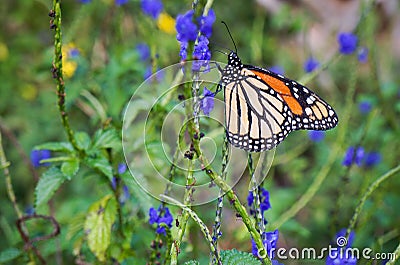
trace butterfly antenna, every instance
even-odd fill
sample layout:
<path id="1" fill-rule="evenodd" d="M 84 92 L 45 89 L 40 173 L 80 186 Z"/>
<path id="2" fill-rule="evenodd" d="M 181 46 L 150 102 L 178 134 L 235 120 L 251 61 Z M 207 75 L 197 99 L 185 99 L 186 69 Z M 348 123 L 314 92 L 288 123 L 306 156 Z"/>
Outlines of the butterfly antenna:
<path id="1" fill-rule="evenodd" d="M 226 52 L 216 49 L 213 49 L 213 51 L 219 52 L 223 54 L 228 55 Z"/>
<path id="2" fill-rule="evenodd" d="M 231 33 L 227 24 L 223 21 L 220 22 L 223 23 L 225 26 L 232 41 L 234 45 L 235 49 L 235 53 L 237 54 L 237 47 Z"/>

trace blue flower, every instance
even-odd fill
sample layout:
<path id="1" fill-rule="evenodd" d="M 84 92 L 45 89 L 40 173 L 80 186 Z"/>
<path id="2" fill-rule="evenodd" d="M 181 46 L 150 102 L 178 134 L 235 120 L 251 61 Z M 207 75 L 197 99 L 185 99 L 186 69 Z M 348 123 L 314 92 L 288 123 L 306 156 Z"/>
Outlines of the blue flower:
<path id="1" fill-rule="evenodd" d="M 80 54 L 79 50 L 76 48 L 71 48 L 68 52 L 68 56 L 71 58 L 77 58 Z"/>
<path id="2" fill-rule="evenodd" d="M 126 172 L 127 168 L 127 165 L 125 163 L 122 163 L 118 164 L 118 174 L 122 174 Z"/>
<path id="3" fill-rule="evenodd" d="M 338 36 L 339 48 L 339 50 L 342 54 L 346 55 L 351 54 L 356 50 L 357 46 L 358 40 L 357 36 L 351 33 L 340 33 Z"/>
<path id="4" fill-rule="evenodd" d="M 182 42 L 180 44 L 180 54 L 179 54 L 181 58 L 182 61 L 186 60 L 187 56 L 187 52 L 188 42 L 186 41 Z"/>
<path id="5" fill-rule="evenodd" d="M 364 47 L 361 47 L 358 51 L 358 61 L 362 63 L 367 63 L 368 61 L 368 52 L 369 54 L 368 48 Z"/>
<path id="6" fill-rule="evenodd" d="M 122 193 L 120 195 L 119 200 L 120 204 L 122 204 L 123 205 L 128 199 L 129 201 L 130 195 L 130 193 L 128 187 L 125 185 L 123 185 L 122 189 Z"/>
<path id="7" fill-rule="evenodd" d="M 162 207 L 162 205 L 160 205 L 157 211 L 153 207 L 149 209 L 149 223 L 150 225 L 154 224 L 158 224 L 157 225 L 156 233 L 166 235 L 166 232 L 165 227 L 160 226 L 161 223 L 165 224 L 170 228 L 172 227 L 173 217 L 170 211 L 167 207 Z"/>
<path id="8" fill-rule="evenodd" d="M 113 177 L 111 181 L 111 185 L 113 190 L 115 190 L 117 186 L 117 181 L 119 180 L 115 177 Z"/>
<path id="9" fill-rule="evenodd" d="M 141 61 L 147 61 L 150 57 L 150 49 L 148 45 L 144 43 L 140 43 L 136 45 L 136 51 L 138 52 Z"/>
<path id="10" fill-rule="evenodd" d="M 253 192 L 249 192 L 247 199 L 248 206 L 250 207 L 253 203 L 254 199 Z"/>
<path id="11" fill-rule="evenodd" d="M 351 232 L 347 241 L 344 238 L 344 237 L 346 233 L 346 229 L 342 229 L 341 231 L 336 234 L 336 244 L 334 245 L 338 245 L 338 247 L 332 248 L 332 250 L 328 252 L 328 256 L 326 260 L 326 265 L 356 265 L 357 261 L 356 257 L 354 257 L 352 252 L 350 251 L 345 251 L 352 246 L 354 239 L 355 235 L 353 231 Z"/>
<path id="12" fill-rule="evenodd" d="M 365 154 L 365 158 L 364 163 L 366 167 L 372 167 L 380 163 L 382 159 L 381 154 L 378 152 L 370 152 Z"/>
<path id="13" fill-rule="evenodd" d="M 146 67 L 145 70 L 143 77 L 145 79 L 149 78 L 152 74 L 152 66 L 150 65 Z"/>
<path id="14" fill-rule="evenodd" d="M 32 205 L 28 205 L 25 209 L 25 211 L 24 211 L 26 215 L 30 216 L 35 214 L 35 209 Z"/>
<path id="15" fill-rule="evenodd" d="M 262 216 L 264 213 L 264 212 L 271 208 L 269 191 L 262 187 L 261 189 L 260 204 L 260 209 Z M 250 207 L 252 206 L 254 202 L 254 198 L 253 193 L 254 192 L 250 191 L 249 192 L 247 199 L 248 206 Z"/>
<path id="16" fill-rule="evenodd" d="M 201 35 L 198 39 L 197 43 L 194 47 L 193 56 L 194 59 L 199 60 L 193 62 L 192 70 L 195 71 L 199 71 L 202 66 L 206 67 L 206 72 L 209 68 L 209 64 L 208 63 L 211 58 L 211 53 L 208 47 L 209 42 L 207 38 L 207 37 Z"/>
<path id="17" fill-rule="evenodd" d="M 40 163 L 41 160 L 47 159 L 51 157 L 51 151 L 49 150 L 32 150 L 30 155 L 31 161 L 34 167 L 44 166 L 48 166 L 51 164 L 49 163 Z"/>
<path id="18" fill-rule="evenodd" d="M 193 16 L 194 12 L 192 9 L 183 15 L 178 15 L 176 21 L 176 25 L 175 25 L 177 32 L 177 40 L 181 42 L 195 41 L 197 37 L 198 32 L 197 31 L 197 26 L 193 21 Z"/>
<path id="19" fill-rule="evenodd" d="M 309 73 L 313 71 L 317 68 L 319 67 L 319 62 L 313 58 L 312 57 L 305 61 L 304 66 L 303 66 L 306 73 Z"/>
<path id="20" fill-rule="evenodd" d="M 278 65 L 273 65 L 275 66 L 272 66 L 268 69 L 272 72 L 277 74 L 284 75 L 284 71 L 283 67 L 282 67 Z"/>
<path id="21" fill-rule="evenodd" d="M 208 12 L 207 16 L 201 16 L 200 21 L 200 32 L 205 36 L 208 38 L 210 38 L 212 33 L 212 26 L 216 19 L 215 13 L 211 8 Z"/>
<path id="22" fill-rule="evenodd" d="M 263 236 L 263 244 L 267 252 L 268 257 L 271 259 L 273 259 L 275 254 L 274 251 L 276 250 L 276 246 L 279 238 L 279 232 L 277 228 L 275 231 L 271 232 L 266 232 Z M 251 241 L 252 245 L 252 254 L 257 257 L 258 257 L 258 249 L 252 237 Z"/>
<path id="23" fill-rule="evenodd" d="M 80 0 L 81 3 L 86 4 L 91 2 L 91 0 Z"/>
<path id="24" fill-rule="evenodd" d="M 360 112 L 363 114 L 367 114 L 371 111 L 372 107 L 372 104 L 370 102 L 366 101 L 361 101 L 363 102 L 360 102 L 358 107 L 359 107 Z"/>
<path id="25" fill-rule="evenodd" d="M 318 142 L 322 141 L 325 137 L 325 133 L 324 131 L 320 131 L 310 130 L 312 131 L 308 131 L 308 135 L 310 140 L 314 142 Z"/>
<path id="26" fill-rule="evenodd" d="M 161 1 L 159 0 L 141 0 L 141 6 L 143 13 L 150 16 L 155 19 L 157 18 L 163 9 L 163 5 Z"/>
<path id="27" fill-rule="evenodd" d="M 115 0 L 115 4 L 118 6 L 124 5 L 124 4 L 128 3 L 129 0 Z"/>
<path id="28" fill-rule="evenodd" d="M 205 87 L 204 88 L 203 93 L 203 97 L 200 102 L 200 108 L 203 112 L 205 115 L 209 116 L 210 114 L 210 113 L 214 107 L 214 97 L 216 95 Z"/>
<path id="29" fill-rule="evenodd" d="M 346 153 L 342 162 L 342 165 L 349 167 L 350 166 L 354 163 L 359 166 L 361 166 L 365 154 L 364 149 L 365 148 L 359 147 L 356 149 L 353 147 L 349 147 L 346 152 Z"/>

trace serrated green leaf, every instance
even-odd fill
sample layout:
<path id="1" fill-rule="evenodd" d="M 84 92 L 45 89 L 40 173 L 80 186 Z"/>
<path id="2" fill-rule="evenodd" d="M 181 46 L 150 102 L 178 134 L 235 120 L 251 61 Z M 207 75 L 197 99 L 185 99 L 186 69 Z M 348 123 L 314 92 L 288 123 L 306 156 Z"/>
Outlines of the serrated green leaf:
<path id="1" fill-rule="evenodd" d="M 92 158 L 87 158 L 86 161 L 89 166 L 94 168 L 100 171 L 106 175 L 110 180 L 111 181 L 113 177 L 112 168 L 108 161 L 105 157 L 99 156 L 100 157 Z"/>
<path id="2" fill-rule="evenodd" d="M 19 249 L 13 248 L 8 248 L 10 249 L 6 249 L 1 252 L 0 253 L 0 263 L 8 262 L 13 260 L 19 257 L 22 253 Z"/>
<path id="3" fill-rule="evenodd" d="M 87 239 L 88 245 L 93 254 L 101 261 L 105 261 L 105 254 L 110 244 L 111 240 L 111 229 L 113 224 L 115 220 L 117 210 L 116 203 L 114 199 L 111 195 L 106 195 L 108 196 L 103 197 L 100 201 L 96 202 L 89 208 L 88 215 L 85 221 L 84 228 L 87 235 Z"/>
<path id="4" fill-rule="evenodd" d="M 34 147 L 35 150 L 48 150 L 55 151 L 68 152 L 70 153 L 74 151 L 73 147 L 70 143 L 66 142 L 48 142 Z"/>
<path id="5" fill-rule="evenodd" d="M 261 265 L 262 263 L 251 254 L 251 253 L 239 251 L 235 249 L 231 249 L 233 250 L 221 250 L 220 253 L 221 260 L 224 265 Z"/>
<path id="6" fill-rule="evenodd" d="M 117 148 L 121 146 L 121 140 L 116 130 L 114 129 L 110 129 L 106 130 L 100 130 L 96 132 L 94 138 L 92 148 Z"/>
<path id="7" fill-rule="evenodd" d="M 66 179 L 64 175 L 60 170 L 59 168 L 55 167 L 51 167 L 45 172 L 43 174 L 40 178 L 38 183 L 35 189 L 35 208 L 47 202 Z"/>
<path id="8" fill-rule="evenodd" d="M 199 265 L 200 263 L 198 261 L 194 260 L 190 260 L 190 261 L 185 262 L 184 265 Z"/>
<path id="9" fill-rule="evenodd" d="M 72 160 L 63 162 L 61 166 L 61 171 L 68 180 L 71 180 L 72 177 L 75 176 L 79 169 L 79 159 L 74 157 Z"/>
<path id="10" fill-rule="evenodd" d="M 75 137 L 78 147 L 81 149 L 86 150 L 90 147 L 91 141 L 90 137 L 89 136 L 86 132 L 77 132 L 75 133 Z"/>

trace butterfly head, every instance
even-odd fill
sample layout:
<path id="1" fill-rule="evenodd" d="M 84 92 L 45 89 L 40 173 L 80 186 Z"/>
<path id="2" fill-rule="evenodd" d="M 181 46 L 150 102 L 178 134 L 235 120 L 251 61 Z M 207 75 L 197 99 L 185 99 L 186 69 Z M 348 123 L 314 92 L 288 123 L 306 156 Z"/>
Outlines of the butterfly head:
<path id="1" fill-rule="evenodd" d="M 229 53 L 228 58 L 228 65 L 233 66 L 233 67 L 241 69 L 243 66 L 243 65 L 240 59 L 236 53 L 232 51 L 232 52 Z"/>

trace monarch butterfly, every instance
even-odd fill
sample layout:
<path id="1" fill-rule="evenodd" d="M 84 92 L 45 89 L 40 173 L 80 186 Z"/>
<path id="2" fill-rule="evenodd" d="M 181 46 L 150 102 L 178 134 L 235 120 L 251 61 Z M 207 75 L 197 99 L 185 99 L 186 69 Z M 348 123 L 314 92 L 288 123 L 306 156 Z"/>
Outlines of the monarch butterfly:
<path id="1" fill-rule="evenodd" d="M 224 69 L 220 69 L 222 76 L 217 91 L 224 89 L 226 133 L 228 141 L 234 146 L 250 152 L 259 152 L 272 149 L 282 142 L 291 131 L 304 129 L 317 130 L 326 130 L 334 128 L 338 122 L 338 118 L 333 108 L 316 94 L 295 81 L 265 69 L 250 65 L 243 65 L 236 52 L 231 51 L 228 56 L 228 63 Z"/>
<path id="2" fill-rule="evenodd" d="M 312 91 L 293 80 L 259 67 L 243 64 L 237 54 L 237 47 L 226 23 L 221 21 L 225 26 L 234 45 L 235 52 L 231 51 L 228 56 L 228 63 L 223 70 L 217 63 L 217 67 L 222 75 L 215 94 L 224 89 L 226 134 L 229 142 L 234 146 L 250 152 L 259 152 L 272 149 L 282 142 L 291 131 L 304 129 L 319 130 L 328 130 L 334 128 L 338 122 L 338 118 L 332 107 Z"/>

